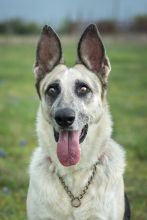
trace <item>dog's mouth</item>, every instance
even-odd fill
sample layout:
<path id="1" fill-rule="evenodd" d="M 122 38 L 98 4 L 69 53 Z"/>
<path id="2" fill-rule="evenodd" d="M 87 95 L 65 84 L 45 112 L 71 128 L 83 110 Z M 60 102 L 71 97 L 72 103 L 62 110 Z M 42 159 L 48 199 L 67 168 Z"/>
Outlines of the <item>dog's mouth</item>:
<path id="1" fill-rule="evenodd" d="M 82 143 L 84 140 L 87 134 L 88 128 L 88 124 L 86 124 L 83 128 L 80 133 L 79 142 L 80 143 Z M 54 133 L 55 141 L 58 142 L 59 138 L 59 132 L 57 132 L 54 128 Z M 62 132 L 65 130 L 61 131 Z M 68 131 L 71 132 L 73 131 Z"/>
<path id="2" fill-rule="evenodd" d="M 88 124 L 86 124 L 81 131 L 66 130 L 62 130 L 59 132 L 57 132 L 54 128 L 54 134 L 55 140 L 57 143 L 57 154 L 58 158 L 62 165 L 66 166 L 70 166 L 74 165 L 78 163 L 80 159 L 80 142 L 81 144 L 84 140 L 87 134 L 88 128 Z"/>

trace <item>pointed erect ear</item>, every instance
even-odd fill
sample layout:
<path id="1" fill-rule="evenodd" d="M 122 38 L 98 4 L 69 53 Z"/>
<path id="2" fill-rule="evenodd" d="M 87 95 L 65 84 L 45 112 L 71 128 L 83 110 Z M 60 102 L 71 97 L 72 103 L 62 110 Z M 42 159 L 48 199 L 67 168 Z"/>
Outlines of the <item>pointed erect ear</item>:
<path id="1" fill-rule="evenodd" d="M 108 58 L 106 56 L 105 49 L 101 40 L 100 35 L 96 26 L 97 25 L 92 24 L 88 26 L 82 35 L 79 42 L 78 47 L 78 63 L 82 63 L 83 64 L 90 70 L 98 75 L 105 80 L 106 80 L 107 77 L 109 72 L 110 72 L 111 68 Z"/>
<path id="2" fill-rule="evenodd" d="M 61 45 L 60 41 L 58 37 L 52 28 L 46 25 L 43 28 L 39 42 L 38 42 L 36 54 L 35 71 L 36 79 L 39 80 L 41 79 L 49 72 L 58 64 L 61 62 L 62 56 L 62 52 Z"/>

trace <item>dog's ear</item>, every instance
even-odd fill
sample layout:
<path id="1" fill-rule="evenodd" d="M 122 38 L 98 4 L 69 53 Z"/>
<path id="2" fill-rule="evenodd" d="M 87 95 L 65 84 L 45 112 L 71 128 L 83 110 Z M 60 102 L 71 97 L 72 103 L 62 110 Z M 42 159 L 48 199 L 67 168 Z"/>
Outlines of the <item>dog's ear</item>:
<path id="1" fill-rule="evenodd" d="M 78 47 L 78 63 L 82 63 L 83 64 L 90 70 L 98 75 L 105 80 L 106 80 L 109 73 L 111 69 L 110 63 L 106 55 L 105 49 L 101 39 L 100 35 L 96 26 L 97 25 L 92 24 L 88 26 L 82 35 L 79 42 Z"/>
<path id="2" fill-rule="evenodd" d="M 57 35 L 52 28 L 46 25 L 43 28 L 40 39 L 37 46 L 36 57 L 35 68 L 34 70 L 36 78 L 37 81 L 41 79 L 48 73 L 58 64 L 61 62 L 62 58 L 62 53 L 61 44 L 59 39 Z"/>

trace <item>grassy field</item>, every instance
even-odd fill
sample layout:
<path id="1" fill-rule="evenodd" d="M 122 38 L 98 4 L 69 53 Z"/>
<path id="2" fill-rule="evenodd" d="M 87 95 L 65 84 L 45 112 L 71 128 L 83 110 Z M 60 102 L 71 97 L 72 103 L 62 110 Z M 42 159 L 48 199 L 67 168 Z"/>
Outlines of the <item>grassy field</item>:
<path id="1" fill-rule="evenodd" d="M 31 154 L 37 143 L 35 129 L 35 120 L 38 103 L 38 98 L 35 91 L 34 84 L 34 78 L 32 72 L 32 66 L 34 61 L 35 47 L 36 40 L 34 43 L 17 43 L 0 45 L 0 220 L 26 220 L 26 215 L 25 206 L 28 183 L 28 177 L 27 170 Z M 130 198 L 133 215 L 132 220 L 147 220 L 147 44 L 132 43 L 132 41 L 119 43 L 114 42 L 106 43 L 106 47 L 112 64 L 112 71 L 109 81 L 109 93 L 108 97 L 111 111 L 113 116 L 114 124 L 114 130 L 113 137 L 126 148 L 127 156 L 127 167 L 125 175 L 125 180 L 126 190 Z M 66 45 L 64 49 L 67 63 L 70 65 L 75 62 L 74 56 L 75 52 L 73 45 Z"/>

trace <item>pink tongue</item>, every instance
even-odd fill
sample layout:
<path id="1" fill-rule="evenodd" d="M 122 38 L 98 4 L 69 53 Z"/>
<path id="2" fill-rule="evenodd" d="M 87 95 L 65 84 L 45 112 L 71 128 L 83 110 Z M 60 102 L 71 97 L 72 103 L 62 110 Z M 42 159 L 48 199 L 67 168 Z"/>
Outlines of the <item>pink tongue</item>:
<path id="1" fill-rule="evenodd" d="M 59 140 L 57 146 L 57 154 L 58 158 L 62 165 L 67 166 L 69 166 L 74 165 L 78 163 L 80 159 L 80 149 L 79 138 L 80 132 L 78 131 L 64 131 L 59 134 Z"/>

